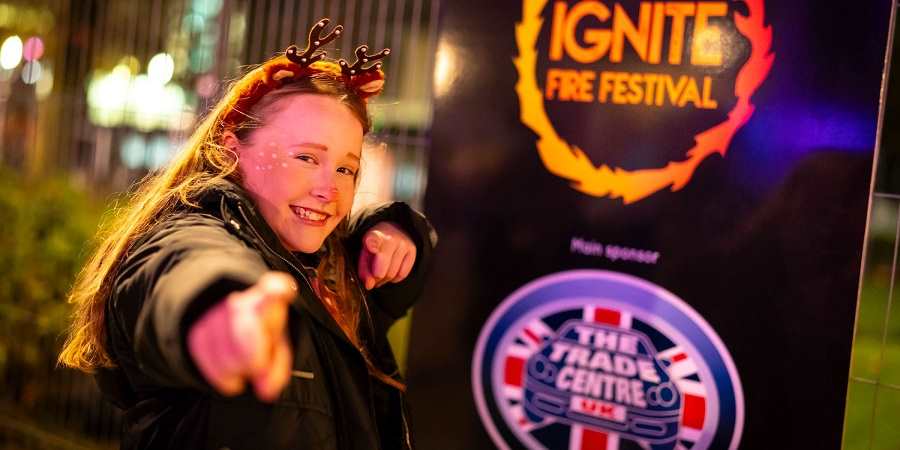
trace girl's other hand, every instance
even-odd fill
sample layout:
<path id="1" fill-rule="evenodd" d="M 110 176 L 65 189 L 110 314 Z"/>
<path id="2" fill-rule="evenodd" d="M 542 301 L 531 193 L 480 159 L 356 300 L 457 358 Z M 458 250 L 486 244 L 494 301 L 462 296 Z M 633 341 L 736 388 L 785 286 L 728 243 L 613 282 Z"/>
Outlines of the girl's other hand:
<path id="1" fill-rule="evenodd" d="M 381 222 L 369 229 L 363 237 L 363 247 L 360 255 L 358 272 L 360 280 L 364 283 L 366 289 L 370 290 L 390 282 L 396 283 L 404 280 L 409 274 L 415 262 L 417 249 L 411 238 L 397 226 L 390 222 Z"/>
<path id="2" fill-rule="evenodd" d="M 244 391 L 246 382 L 250 382 L 258 399 L 273 402 L 290 380 L 293 357 L 287 333 L 288 307 L 298 292 L 293 277 L 281 272 L 268 272 L 261 277 L 256 284 L 245 290 L 233 292 L 203 315 L 188 331 L 188 351 L 202 375 L 221 394 L 227 396 L 237 395 Z"/>

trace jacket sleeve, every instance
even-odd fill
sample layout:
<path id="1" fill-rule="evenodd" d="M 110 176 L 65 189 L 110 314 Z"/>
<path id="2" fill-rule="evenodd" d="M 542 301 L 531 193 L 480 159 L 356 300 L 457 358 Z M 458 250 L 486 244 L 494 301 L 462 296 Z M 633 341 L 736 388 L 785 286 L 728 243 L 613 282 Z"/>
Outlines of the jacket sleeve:
<path id="1" fill-rule="evenodd" d="M 143 373 L 162 385 L 202 387 L 206 386 L 187 352 L 186 335 L 190 327 L 206 310 L 231 292 L 249 287 L 268 269 L 259 254 L 251 250 L 212 218 L 170 230 L 155 233 L 128 256 L 113 288 L 111 310 L 121 335 L 125 336 Z"/>
<path id="2" fill-rule="evenodd" d="M 350 264 L 355 274 L 357 266 L 364 234 L 377 223 L 386 221 L 395 223 L 412 238 L 417 248 L 416 260 L 410 274 L 400 283 L 388 283 L 371 291 L 371 298 L 374 304 L 394 320 L 401 318 L 419 297 L 424 287 L 426 276 L 431 264 L 432 254 L 438 240 L 438 235 L 425 217 L 405 203 L 395 202 L 365 209 L 356 214 L 351 221 L 350 234 L 347 245 L 351 259 Z"/>

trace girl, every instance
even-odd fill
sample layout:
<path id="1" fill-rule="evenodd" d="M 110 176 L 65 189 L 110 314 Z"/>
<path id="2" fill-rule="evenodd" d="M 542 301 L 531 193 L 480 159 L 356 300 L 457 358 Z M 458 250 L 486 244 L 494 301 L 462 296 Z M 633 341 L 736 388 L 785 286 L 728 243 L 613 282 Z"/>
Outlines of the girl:
<path id="1" fill-rule="evenodd" d="M 122 449 L 192 448 L 228 449 L 391 449 L 412 447 L 403 384 L 385 335 L 389 325 L 407 311 L 423 287 L 424 271 L 437 237 L 425 218 L 399 202 L 348 218 L 359 173 L 363 137 L 370 129 L 366 100 L 381 91 L 384 75 L 378 62 L 389 50 L 373 54 L 360 45 L 355 63 L 325 61 L 318 49 L 342 34 L 341 25 L 323 35 L 327 18 L 314 25 L 305 51 L 293 47 L 240 78 L 196 130 L 185 149 L 165 170 L 143 181 L 130 203 L 108 228 L 109 232 L 78 277 L 70 297 L 77 310 L 60 363 L 93 373 L 103 393 L 125 411 Z"/>

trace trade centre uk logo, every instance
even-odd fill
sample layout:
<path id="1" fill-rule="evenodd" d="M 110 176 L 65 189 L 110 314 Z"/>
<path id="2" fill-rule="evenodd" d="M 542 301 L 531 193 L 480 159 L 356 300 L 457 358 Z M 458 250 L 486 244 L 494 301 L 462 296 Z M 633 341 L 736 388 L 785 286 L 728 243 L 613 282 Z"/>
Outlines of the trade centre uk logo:
<path id="1" fill-rule="evenodd" d="M 596 270 L 574 270 L 549 275 L 533 281 L 515 291 L 500 304 L 483 327 L 474 352 L 472 375 L 474 395 L 480 418 L 497 448 L 559 449 L 580 450 L 631 448 L 626 442 L 648 449 L 736 449 L 740 441 L 744 418 L 743 394 L 738 373 L 727 349 L 708 323 L 691 307 L 671 293 L 647 281 L 621 273 Z"/>
<path id="2" fill-rule="evenodd" d="M 590 196 L 620 198 L 628 205 L 666 188 L 676 191 L 688 184 L 699 164 L 711 154 L 725 155 L 734 135 L 750 118 L 754 110 L 751 98 L 767 76 L 775 57 L 771 50 L 772 28 L 765 24 L 764 0 L 682 2 L 641 1 L 636 18 L 629 15 L 622 3 L 593 0 L 570 1 L 556 0 L 549 9 L 547 0 L 523 0 L 522 21 L 516 25 L 516 39 L 519 55 L 513 60 L 519 77 L 515 87 L 520 104 L 520 121 L 538 135 L 536 146 L 542 163 L 550 173 L 570 181 L 574 189 Z M 546 102 L 571 102 L 597 105 L 628 105 L 649 110 L 666 107 L 710 110 L 719 109 L 719 102 L 712 96 L 714 76 L 698 78 L 671 72 L 685 66 L 714 70 L 721 66 L 727 51 L 720 28 L 712 23 L 716 20 L 732 20 L 735 28 L 750 44 L 750 55 L 733 80 L 736 102 L 724 121 L 694 135 L 694 146 L 685 150 L 683 159 L 670 161 L 663 167 L 650 167 L 629 170 L 602 162 L 596 166 L 585 151 L 560 136 L 547 112 Z M 615 66 L 623 63 L 626 48 L 633 50 L 638 61 L 625 61 L 631 71 L 593 70 L 598 61 Z M 550 27 L 549 48 L 536 48 L 544 24 Z M 537 73 L 539 56 L 547 56 L 551 66 L 542 74 Z M 581 70 L 553 66 L 562 59 L 580 65 Z M 586 23 L 598 23 L 604 27 L 585 27 Z M 551 10 L 548 18 L 544 16 L 545 9 Z M 644 69 L 633 71 L 636 64 Z"/>

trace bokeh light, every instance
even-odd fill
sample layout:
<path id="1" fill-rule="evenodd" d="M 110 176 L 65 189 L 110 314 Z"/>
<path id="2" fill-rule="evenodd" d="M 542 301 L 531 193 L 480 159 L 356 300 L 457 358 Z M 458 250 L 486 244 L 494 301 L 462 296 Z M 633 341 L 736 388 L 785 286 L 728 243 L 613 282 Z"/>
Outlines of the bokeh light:
<path id="1" fill-rule="evenodd" d="M 26 61 L 35 61 L 39 59 L 43 56 L 44 50 L 44 45 L 42 40 L 38 37 L 32 37 L 27 39 L 24 45 L 23 52 L 23 56 Z"/>
<path id="2" fill-rule="evenodd" d="M 110 127 L 117 126 L 123 122 L 126 102 L 131 82 L 131 73 L 129 67 L 119 63 L 109 74 L 96 73 L 89 84 L 88 93 L 89 114 L 92 122 L 98 125 Z"/>
<path id="3" fill-rule="evenodd" d="M 110 72 L 97 71 L 92 77 L 88 87 L 89 118 L 94 124 L 103 127 L 113 127 L 123 125 L 130 125 L 142 131 L 148 132 L 159 129 L 183 130 L 191 124 L 195 118 L 195 114 L 182 87 L 174 83 L 160 84 L 157 63 L 152 63 L 151 75 L 146 74 L 134 75 L 126 64 L 119 64 Z"/>
<path id="4" fill-rule="evenodd" d="M 171 55 L 164 53 L 158 53 L 151 58 L 147 68 L 148 76 L 150 80 L 160 85 L 164 85 L 170 81 L 174 73 L 174 61 Z"/>
<path id="5" fill-rule="evenodd" d="M 217 79 L 214 75 L 207 73 L 198 78 L 195 84 L 195 89 L 198 95 L 202 98 L 210 98 L 215 94 L 218 88 L 218 83 Z"/>
<path id="6" fill-rule="evenodd" d="M 146 162 L 145 161 L 146 166 L 152 170 L 158 169 L 166 164 L 171 159 L 172 153 L 172 146 L 168 138 L 161 135 L 157 135 L 151 139 L 147 147 Z"/>
<path id="7" fill-rule="evenodd" d="M 183 25 L 183 29 L 189 33 L 195 34 L 199 34 L 203 33 L 206 29 L 207 21 L 203 16 L 199 14 L 190 13 L 184 16 Z"/>
<path id="8" fill-rule="evenodd" d="M 23 50 L 23 44 L 21 38 L 18 36 L 11 36 L 5 40 L 0 48 L 0 67 L 9 70 L 15 68 L 21 62 Z"/>
<path id="9" fill-rule="evenodd" d="M 441 97 L 448 93 L 453 84 L 459 76 L 458 59 L 459 61 L 458 49 L 447 40 L 445 39 L 439 42 L 436 58 L 433 80 L 433 87 L 435 96 Z"/>
<path id="10" fill-rule="evenodd" d="M 42 68 L 39 61 L 29 61 L 25 63 L 25 64 L 21 73 L 21 78 L 24 83 L 28 85 L 36 84 L 41 77 L 42 73 Z"/>
<path id="11" fill-rule="evenodd" d="M 36 95 L 38 100 L 43 100 L 47 98 L 52 92 L 54 83 L 54 79 L 51 68 L 46 66 L 43 70 L 43 73 L 41 77 L 38 81 L 36 87 Z"/>
<path id="12" fill-rule="evenodd" d="M 141 134 L 135 133 L 129 133 L 123 140 L 120 149 L 120 158 L 123 164 L 130 169 L 137 169 L 144 165 L 146 158 L 146 143 L 144 138 Z"/>
<path id="13" fill-rule="evenodd" d="M 218 14 L 221 9 L 223 5 L 223 0 L 192 0 L 192 10 L 196 13 L 203 16 L 208 17 L 214 16 Z"/>
<path id="14" fill-rule="evenodd" d="M 140 72 L 141 66 L 140 61 L 133 55 L 123 57 L 119 62 L 118 65 L 123 66 L 127 68 L 131 74 L 136 74 Z"/>
<path id="15" fill-rule="evenodd" d="M 191 72 L 199 74 L 207 71 L 212 67 L 214 55 L 213 48 L 203 45 L 190 49 L 189 66 Z"/>

